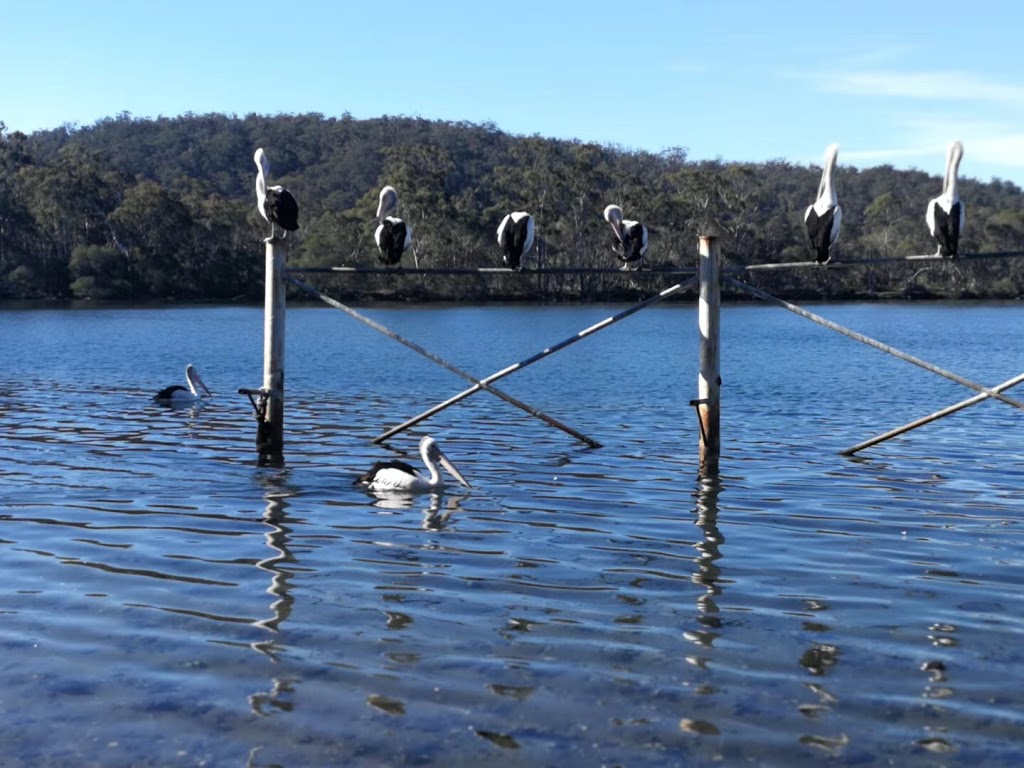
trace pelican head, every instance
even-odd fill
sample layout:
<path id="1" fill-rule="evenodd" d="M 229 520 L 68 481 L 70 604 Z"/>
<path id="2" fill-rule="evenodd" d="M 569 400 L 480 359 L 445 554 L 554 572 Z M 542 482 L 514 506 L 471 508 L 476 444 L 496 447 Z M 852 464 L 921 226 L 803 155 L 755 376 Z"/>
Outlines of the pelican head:
<path id="1" fill-rule="evenodd" d="M 834 182 L 835 171 L 837 163 L 838 153 L 839 148 L 838 144 L 833 143 L 826 148 L 824 159 L 823 173 L 819 185 L 818 196 L 818 200 L 833 206 L 837 205 L 837 195 Z"/>
<path id="2" fill-rule="evenodd" d="M 950 196 L 954 201 L 958 198 L 958 168 L 963 156 L 963 145 L 959 140 L 955 140 L 950 143 L 947 153 L 947 162 L 944 182 L 943 193 Z"/>
<path id="3" fill-rule="evenodd" d="M 186 378 L 191 394 L 195 397 L 199 398 L 205 396 L 212 396 L 212 393 L 202 379 L 198 372 L 192 364 L 188 364 L 185 371 Z"/>
<path id="4" fill-rule="evenodd" d="M 604 210 L 603 215 L 606 221 L 610 224 L 618 239 L 622 239 L 621 231 L 623 218 L 622 209 L 619 205 L 609 204 Z"/>
<path id="5" fill-rule="evenodd" d="M 430 436 L 425 436 L 421 439 L 419 447 L 422 459 L 431 472 L 430 483 L 435 486 L 443 485 L 438 468 L 438 464 L 463 486 L 468 488 L 472 486 L 445 455 L 434 438 Z"/>
<path id="6" fill-rule="evenodd" d="M 255 151 L 253 159 L 259 169 L 257 178 L 262 180 L 265 187 L 266 181 L 270 174 L 270 167 L 269 160 L 263 148 L 259 148 Z"/>
<path id="7" fill-rule="evenodd" d="M 389 214 L 397 208 L 398 202 L 398 194 L 394 187 L 387 185 L 381 189 L 379 196 L 379 203 L 376 215 L 376 219 L 379 223 Z"/>
<path id="8" fill-rule="evenodd" d="M 266 218 L 264 210 L 264 205 L 266 197 L 267 183 L 267 178 L 269 175 L 269 161 L 263 148 L 259 148 L 255 151 L 253 159 L 258 168 L 256 180 L 256 190 L 259 212 Z"/>

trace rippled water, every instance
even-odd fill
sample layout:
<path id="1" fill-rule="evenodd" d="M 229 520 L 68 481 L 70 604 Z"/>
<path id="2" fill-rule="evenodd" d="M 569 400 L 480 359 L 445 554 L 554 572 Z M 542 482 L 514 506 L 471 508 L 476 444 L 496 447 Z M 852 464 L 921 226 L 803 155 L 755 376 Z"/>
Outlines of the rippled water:
<path id="1" fill-rule="evenodd" d="M 696 319 L 693 304 L 652 308 L 501 382 L 502 388 L 605 444 L 594 451 L 491 396 L 477 394 L 381 448 L 369 442 L 374 435 L 465 388 L 466 383 L 330 308 L 294 308 L 288 313 L 286 467 L 256 468 L 252 409 L 236 389 L 261 384 L 262 312 L 252 308 L 0 310 L 0 559 L 0 766 L 627 765 L 1018 765 L 1024 763 L 1022 533 L 1022 414 L 989 401 L 847 460 L 840 449 L 974 393 L 772 307 L 726 307 L 723 316 L 723 453 L 720 479 L 696 478 Z M 1018 375 L 1024 355 L 1024 307 L 960 305 L 822 305 L 816 312 L 988 386 Z M 575 333 L 619 307 L 374 308 L 366 313 L 478 376 L 489 373 Z M 475 488 L 399 506 L 370 497 L 350 484 L 372 461 L 412 450 L 423 432 L 434 434 Z M 150 394 L 179 379 L 192 361 L 217 395 L 199 407 L 170 409 L 150 403 Z"/>

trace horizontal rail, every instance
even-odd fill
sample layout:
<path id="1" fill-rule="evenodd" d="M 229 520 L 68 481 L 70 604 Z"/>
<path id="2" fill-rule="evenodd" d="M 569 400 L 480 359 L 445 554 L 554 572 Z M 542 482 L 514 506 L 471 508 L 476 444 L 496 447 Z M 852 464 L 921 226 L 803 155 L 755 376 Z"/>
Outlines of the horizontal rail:
<path id="1" fill-rule="evenodd" d="M 506 267 L 463 267 L 415 268 L 357 267 L 338 266 L 334 267 L 292 267 L 284 269 L 287 274 L 316 274 L 320 273 L 347 274 L 430 275 L 475 275 L 503 274 L 516 275 L 604 274 L 635 277 L 640 276 L 691 276 L 696 274 L 696 268 L 685 268 L 625 270 L 614 268 L 553 268 L 525 269 L 518 272 Z"/>
<path id="2" fill-rule="evenodd" d="M 545 275 L 590 274 L 630 276 L 692 276 L 698 272 L 695 268 L 678 267 L 674 266 L 666 269 L 650 269 L 624 270 L 619 268 L 569 267 L 556 267 L 516 270 L 506 267 L 450 267 L 420 268 L 343 266 L 315 267 L 286 267 L 285 272 L 289 274 L 340 274 L 423 275 Z M 814 261 L 778 262 L 744 265 L 729 265 L 725 269 L 734 274 L 748 272 L 811 268 L 820 269 L 837 269 L 869 265 L 904 263 L 937 262 L 954 263 L 981 260 L 1024 257 L 1024 251 L 1002 251 L 980 253 L 962 254 L 953 259 L 936 254 L 924 254 L 893 257 L 831 261 L 824 265 Z"/>

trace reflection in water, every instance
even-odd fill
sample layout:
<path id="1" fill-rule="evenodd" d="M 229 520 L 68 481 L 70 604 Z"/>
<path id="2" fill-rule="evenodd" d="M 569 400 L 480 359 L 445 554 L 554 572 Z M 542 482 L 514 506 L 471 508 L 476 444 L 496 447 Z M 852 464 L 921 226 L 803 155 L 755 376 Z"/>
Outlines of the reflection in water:
<path id="1" fill-rule="evenodd" d="M 943 702 L 955 696 L 955 690 L 949 685 L 946 663 L 940 659 L 934 658 L 920 664 L 920 669 L 928 675 L 928 683 L 924 688 L 922 695 L 928 702 L 927 706 L 929 721 L 925 728 L 926 735 L 915 742 L 920 747 L 930 752 L 945 753 L 956 751 L 956 746 L 945 735 L 948 729 L 947 718 L 952 712 Z M 928 638 L 933 646 L 945 649 L 956 648 L 959 644 L 953 635 L 958 631 L 957 625 L 938 622 L 930 625 Z"/>
<path id="2" fill-rule="evenodd" d="M 824 675 L 828 669 L 835 665 L 839 659 L 839 648 L 833 644 L 815 643 L 801 655 L 800 663 L 811 675 Z"/>
<path id="3" fill-rule="evenodd" d="M 840 661 L 840 649 L 837 644 L 825 642 L 814 642 L 800 654 L 798 663 L 810 676 L 823 677 Z M 839 699 L 822 683 L 807 683 L 806 688 L 815 695 L 816 701 L 797 704 L 797 711 L 809 720 L 819 721 L 832 711 Z M 833 757 L 839 757 L 850 743 L 847 734 L 841 733 L 836 736 L 824 736 L 817 734 L 802 734 L 799 740 L 801 744 L 815 747 L 824 751 Z M 826 633 L 831 629 L 830 625 L 816 616 L 830 610 L 829 603 L 819 597 L 807 597 L 802 599 L 804 609 L 815 619 L 803 621 L 801 626 L 805 631 L 815 633 Z"/>
<path id="4" fill-rule="evenodd" d="M 428 495 L 417 495 L 396 491 L 374 490 L 369 493 L 375 497 L 374 507 L 386 510 L 406 510 L 420 507 L 423 516 L 422 527 L 426 530 L 441 530 L 449 521 L 454 512 L 458 511 L 465 497 L 461 495 L 447 495 L 443 493 L 432 493 Z"/>
<path id="5" fill-rule="evenodd" d="M 269 657 L 272 661 L 277 662 L 280 648 L 273 636 L 277 634 L 282 623 L 290 616 L 294 599 L 290 592 L 290 580 L 294 573 L 282 567 L 286 563 L 295 563 L 295 559 L 288 547 L 291 529 L 284 524 L 289 497 L 295 495 L 295 491 L 288 490 L 285 485 L 286 471 L 261 478 L 268 486 L 265 496 L 266 505 L 262 519 L 268 527 L 265 537 L 266 544 L 272 550 L 272 554 L 256 563 L 256 567 L 271 574 L 270 585 L 266 591 L 273 597 L 267 618 L 255 621 L 254 625 L 268 630 L 272 634 L 268 640 L 250 644 L 252 648 Z M 255 693 L 249 696 L 249 703 L 254 714 L 265 716 L 272 714 L 272 710 L 290 711 L 295 680 L 274 677 L 270 691 Z"/>
<path id="6" fill-rule="evenodd" d="M 698 621 L 704 629 L 686 634 L 687 638 L 700 645 L 710 647 L 718 636 L 717 630 L 722 626 L 716 597 L 721 594 L 720 580 L 722 571 L 716 562 L 721 559 L 720 545 L 725 541 L 717 525 L 719 506 L 719 497 L 723 487 L 718 473 L 700 475 L 696 495 L 696 524 L 704 536 L 693 545 L 699 555 L 694 559 L 698 569 L 691 577 L 694 582 L 705 587 L 706 592 L 698 597 L 697 604 L 699 613 Z"/>

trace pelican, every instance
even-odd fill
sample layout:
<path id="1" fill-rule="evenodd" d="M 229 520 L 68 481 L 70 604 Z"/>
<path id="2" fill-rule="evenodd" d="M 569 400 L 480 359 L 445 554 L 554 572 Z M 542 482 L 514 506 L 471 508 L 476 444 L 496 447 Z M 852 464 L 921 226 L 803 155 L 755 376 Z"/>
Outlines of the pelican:
<path id="1" fill-rule="evenodd" d="M 446 486 L 441 474 L 442 467 L 467 489 L 471 485 L 443 453 L 434 438 L 424 435 L 419 444 L 420 454 L 430 475 L 426 478 L 407 463 L 399 460 L 392 460 L 375 463 L 371 469 L 359 477 L 353 484 L 362 486 L 371 491 L 389 491 L 411 493 L 438 492 Z"/>
<path id="2" fill-rule="evenodd" d="M 260 214 L 272 225 L 270 237 L 273 238 L 275 234 L 275 225 L 281 228 L 286 236 L 288 231 L 295 231 L 298 227 L 298 208 L 296 200 L 290 192 L 279 185 L 267 187 L 267 178 L 270 172 L 269 161 L 263 148 L 258 148 L 254 155 L 254 161 L 259 169 L 256 178 L 257 207 Z"/>
<path id="3" fill-rule="evenodd" d="M 497 241 L 503 251 L 503 260 L 506 266 L 518 271 L 522 270 L 522 261 L 531 250 L 534 243 L 535 227 L 533 218 L 528 212 L 518 211 L 506 215 L 502 220 L 497 229 Z"/>
<path id="4" fill-rule="evenodd" d="M 406 224 L 402 219 L 388 215 L 398 207 L 398 194 L 394 187 L 387 185 L 380 192 L 376 219 L 378 223 L 374 236 L 379 252 L 379 260 L 388 267 L 399 263 L 404 252 L 412 248 L 412 227 Z"/>
<path id="5" fill-rule="evenodd" d="M 201 399 L 206 396 L 212 396 L 212 392 L 208 388 L 192 364 L 188 364 L 185 370 L 186 381 L 188 386 L 174 385 L 164 388 L 153 397 L 153 401 L 180 403 L 192 402 Z"/>
<path id="6" fill-rule="evenodd" d="M 834 177 L 838 154 L 838 144 L 832 144 L 826 148 L 824 166 L 818 190 L 817 201 L 806 209 L 804 220 L 811 248 L 814 252 L 816 261 L 823 265 L 829 262 L 831 249 L 839 234 L 842 214 L 834 184 Z"/>
<path id="7" fill-rule="evenodd" d="M 631 269 L 630 265 L 640 261 L 645 255 L 648 244 L 648 231 L 646 226 L 636 221 L 628 220 L 623 220 L 622 209 L 617 205 L 611 204 L 604 209 L 604 218 L 611 226 L 616 238 L 615 249 L 618 256 L 623 263 L 623 269 Z"/>
<path id="8" fill-rule="evenodd" d="M 938 243 L 937 255 L 953 258 L 958 255 L 959 239 L 965 227 L 965 209 L 958 196 L 958 183 L 957 176 L 959 164 L 963 155 L 963 147 L 961 141 L 952 141 L 949 146 L 942 194 L 929 201 L 926 212 L 926 220 L 931 235 Z"/>

